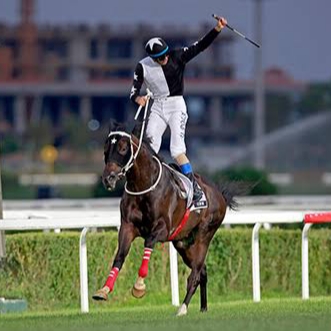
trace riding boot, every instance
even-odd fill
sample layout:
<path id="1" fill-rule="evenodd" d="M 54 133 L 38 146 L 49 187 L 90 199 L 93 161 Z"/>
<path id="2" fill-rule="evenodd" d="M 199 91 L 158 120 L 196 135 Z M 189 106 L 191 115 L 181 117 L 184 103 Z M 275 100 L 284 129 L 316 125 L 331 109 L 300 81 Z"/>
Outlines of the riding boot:
<path id="1" fill-rule="evenodd" d="M 191 181 L 193 185 L 193 201 L 196 202 L 200 200 L 203 194 L 203 193 L 196 180 L 193 173 L 191 172 L 185 175 L 191 180 Z"/>

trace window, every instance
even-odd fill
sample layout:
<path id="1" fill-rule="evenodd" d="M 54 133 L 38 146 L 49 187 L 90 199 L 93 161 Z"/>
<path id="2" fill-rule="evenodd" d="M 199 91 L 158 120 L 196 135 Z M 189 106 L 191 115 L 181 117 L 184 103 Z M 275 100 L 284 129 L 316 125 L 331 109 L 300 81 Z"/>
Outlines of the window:
<path id="1" fill-rule="evenodd" d="M 60 39 L 46 39 L 48 40 L 43 40 L 41 43 L 42 52 L 45 53 L 51 53 L 55 54 L 60 58 L 66 58 L 68 54 L 68 44 L 66 40 Z"/>
<path id="2" fill-rule="evenodd" d="M 19 55 L 19 46 L 17 40 L 11 39 L 7 39 L 3 41 L 2 42 L 1 44 L 5 46 L 10 48 L 12 50 L 12 54 L 14 59 L 17 59 Z"/>
<path id="3" fill-rule="evenodd" d="M 185 47 L 190 46 L 193 42 L 188 41 L 182 38 L 166 38 L 165 40 L 171 49 L 173 49 Z"/>
<path id="4" fill-rule="evenodd" d="M 108 79 L 117 78 L 131 78 L 132 76 L 132 71 L 128 69 L 112 69 L 114 70 L 109 70 L 104 73 L 104 78 Z"/>
<path id="5" fill-rule="evenodd" d="M 57 80 L 60 81 L 67 81 L 69 78 L 69 69 L 66 67 L 60 67 L 57 72 Z"/>
<path id="6" fill-rule="evenodd" d="M 204 99 L 201 97 L 196 97 L 188 97 L 187 100 L 187 106 L 191 124 L 197 124 L 202 123 L 205 117 L 205 113 L 206 107 Z"/>
<path id="7" fill-rule="evenodd" d="M 93 59 L 97 59 L 99 57 L 98 50 L 98 40 L 96 39 L 92 39 L 90 42 L 90 58 Z"/>
<path id="8" fill-rule="evenodd" d="M 132 55 L 132 42 L 131 40 L 121 39 L 110 39 L 107 43 L 107 58 L 108 60 L 125 58 L 130 58 Z"/>
<path id="9" fill-rule="evenodd" d="M 233 66 L 234 58 L 233 50 L 234 50 L 232 45 L 224 40 L 221 44 L 221 42 L 217 43 L 215 53 L 216 51 L 217 62 L 225 66 Z"/>

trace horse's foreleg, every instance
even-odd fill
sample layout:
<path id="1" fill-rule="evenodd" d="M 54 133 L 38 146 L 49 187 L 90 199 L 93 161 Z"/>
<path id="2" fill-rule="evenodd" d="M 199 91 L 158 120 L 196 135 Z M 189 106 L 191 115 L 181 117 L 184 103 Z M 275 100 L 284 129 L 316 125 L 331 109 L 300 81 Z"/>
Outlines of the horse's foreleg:
<path id="1" fill-rule="evenodd" d="M 137 298 L 140 298 L 144 296 L 146 291 L 146 286 L 144 280 L 148 274 L 148 268 L 151 255 L 154 247 L 157 242 L 161 241 L 165 241 L 168 235 L 166 226 L 166 222 L 161 218 L 153 229 L 151 235 L 147 238 L 145 240 L 144 248 L 144 252 L 141 265 L 138 272 L 138 277 L 133 287 L 132 291 L 132 295 Z"/>
<path id="2" fill-rule="evenodd" d="M 94 294 L 93 297 L 94 300 L 107 300 L 108 294 L 113 291 L 116 279 L 121 268 L 130 249 L 132 242 L 136 236 L 136 233 L 133 226 L 127 223 L 123 223 L 120 229 L 118 237 L 118 249 L 113 263 L 112 268 L 103 287 Z"/>
<path id="3" fill-rule="evenodd" d="M 146 286 L 144 282 L 144 280 L 147 276 L 148 272 L 148 268 L 149 262 L 153 249 L 154 248 L 146 247 L 144 249 L 144 253 L 141 265 L 139 269 L 138 276 L 138 277 L 132 289 L 132 295 L 137 298 L 142 298 L 145 294 L 146 290 Z"/>

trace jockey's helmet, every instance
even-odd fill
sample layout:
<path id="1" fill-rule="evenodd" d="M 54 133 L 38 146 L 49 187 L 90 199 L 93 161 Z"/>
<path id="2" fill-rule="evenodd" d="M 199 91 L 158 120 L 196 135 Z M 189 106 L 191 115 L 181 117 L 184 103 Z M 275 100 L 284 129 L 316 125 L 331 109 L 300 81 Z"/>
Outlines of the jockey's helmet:
<path id="1" fill-rule="evenodd" d="M 156 59 L 162 57 L 166 55 L 169 49 L 168 45 L 167 44 L 162 38 L 158 37 L 153 37 L 155 38 L 151 38 L 147 43 L 146 42 L 145 49 L 147 53 L 151 58 Z"/>

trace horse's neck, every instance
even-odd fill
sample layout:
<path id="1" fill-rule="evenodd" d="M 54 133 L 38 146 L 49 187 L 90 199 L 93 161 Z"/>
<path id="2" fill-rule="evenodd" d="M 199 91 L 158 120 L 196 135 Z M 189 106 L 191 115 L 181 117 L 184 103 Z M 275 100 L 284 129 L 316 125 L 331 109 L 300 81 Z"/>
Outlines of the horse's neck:
<path id="1" fill-rule="evenodd" d="M 147 189 L 154 184 L 159 172 L 159 168 L 158 164 L 154 161 L 152 156 L 149 152 L 142 148 L 137 157 L 132 167 L 129 171 L 126 176 L 129 188 L 135 191 L 138 191 Z"/>

